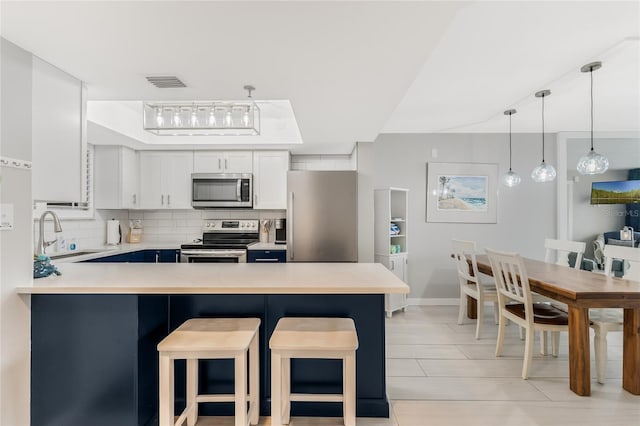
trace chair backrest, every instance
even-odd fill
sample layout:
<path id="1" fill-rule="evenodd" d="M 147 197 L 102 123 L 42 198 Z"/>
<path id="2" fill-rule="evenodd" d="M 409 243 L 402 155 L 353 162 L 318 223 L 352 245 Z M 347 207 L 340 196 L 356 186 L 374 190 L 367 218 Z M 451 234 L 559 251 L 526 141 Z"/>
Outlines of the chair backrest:
<path id="1" fill-rule="evenodd" d="M 613 259 L 618 259 L 632 263 L 629 268 L 625 271 L 625 278 L 640 280 L 640 248 L 610 245 L 605 245 L 604 249 L 605 263 L 605 268 L 604 270 L 606 275 L 611 275 Z"/>
<path id="2" fill-rule="evenodd" d="M 570 253 L 576 253 L 576 260 L 574 266 L 575 269 L 580 269 L 582 263 L 582 259 L 586 248 L 586 243 L 584 242 L 551 239 L 547 238 L 544 245 L 546 250 L 545 257 L 545 263 L 555 263 L 562 266 L 569 266 L 569 259 L 568 257 Z"/>
<path id="3" fill-rule="evenodd" d="M 532 300 L 528 276 L 524 263 L 520 255 L 516 253 L 499 252 L 488 248 L 485 250 L 488 256 L 490 262 L 498 293 L 499 303 L 501 307 L 509 303 L 514 302 L 524 304 L 525 308 L 525 317 L 528 322 L 533 322 L 533 309 Z"/>
<path id="4" fill-rule="evenodd" d="M 452 248 L 455 262 L 456 263 L 460 286 L 464 286 L 471 282 L 479 286 L 479 274 L 476 259 L 476 243 L 472 241 L 457 240 L 453 239 L 452 242 Z M 471 265 L 467 262 L 471 260 Z"/>

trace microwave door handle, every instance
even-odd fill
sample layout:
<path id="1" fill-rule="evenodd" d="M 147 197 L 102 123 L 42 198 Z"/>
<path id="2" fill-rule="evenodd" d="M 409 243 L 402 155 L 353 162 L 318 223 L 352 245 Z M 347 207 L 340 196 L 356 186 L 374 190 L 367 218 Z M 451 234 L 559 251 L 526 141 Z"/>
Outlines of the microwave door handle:
<path id="1" fill-rule="evenodd" d="M 237 201 L 242 201 L 241 198 L 241 189 L 242 179 L 238 179 L 237 182 L 236 189 L 236 193 Z"/>

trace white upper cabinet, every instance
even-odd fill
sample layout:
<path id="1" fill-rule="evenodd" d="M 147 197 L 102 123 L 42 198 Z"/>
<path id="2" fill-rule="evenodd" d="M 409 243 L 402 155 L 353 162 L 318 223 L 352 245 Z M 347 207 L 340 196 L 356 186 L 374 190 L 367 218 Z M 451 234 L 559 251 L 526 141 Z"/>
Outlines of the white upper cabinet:
<path id="1" fill-rule="evenodd" d="M 251 151 L 195 151 L 194 156 L 193 173 L 252 173 L 253 169 L 253 164 L 252 160 L 253 156 Z"/>
<path id="2" fill-rule="evenodd" d="M 253 165 L 254 209 L 287 209 L 287 172 L 289 169 L 289 152 L 285 151 L 255 151 L 253 155 Z"/>
<path id="3" fill-rule="evenodd" d="M 139 195 L 138 191 L 139 175 L 138 154 L 132 149 L 122 146 L 104 146 L 98 145 L 93 148 L 95 152 L 94 163 L 94 190 L 95 208 L 102 209 L 134 209 L 139 208 Z"/>
<path id="4" fill-rule="evenodd" d="M 87 202 L 83 188 L 86 177 L 86 129 L 84 121 L 86 114 L 86 92 L 81 81 L 40 59 L 34 56 L 32 63 L 32 175 L 33 199 L 39 201 L 70 202 Z"/>
<path id="5" fill-rule="evenodd" d="M 180 209 L 191 208 L 191 174 L 193 170 L 194 157 L 192 152 L 164 151 L 166 152 L 144 151 L 140 153 L 140 207 L 144 209 Z"/>

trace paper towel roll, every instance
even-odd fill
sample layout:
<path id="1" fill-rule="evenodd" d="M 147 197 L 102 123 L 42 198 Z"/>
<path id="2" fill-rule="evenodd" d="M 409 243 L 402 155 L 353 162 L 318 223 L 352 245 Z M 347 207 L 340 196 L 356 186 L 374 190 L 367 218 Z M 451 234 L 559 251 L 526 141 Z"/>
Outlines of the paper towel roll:
<path id="1" fill-rule="evenodd" d="M 118 220 L 111 219 L 107 221 L 107 245 L 116 245 L 120 243 L 120 225 Z"/>

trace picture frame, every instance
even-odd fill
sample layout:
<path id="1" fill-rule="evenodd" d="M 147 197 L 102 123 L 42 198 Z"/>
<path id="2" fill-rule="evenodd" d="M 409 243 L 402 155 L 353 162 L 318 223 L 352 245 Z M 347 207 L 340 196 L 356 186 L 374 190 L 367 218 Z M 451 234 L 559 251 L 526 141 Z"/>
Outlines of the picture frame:
<path id="1" fill-rule="evenodd" d="M 490 163 L 427 163 L 426 222 L 463 223 L 497 223 L 498 179 L 498 165 Z"/>

